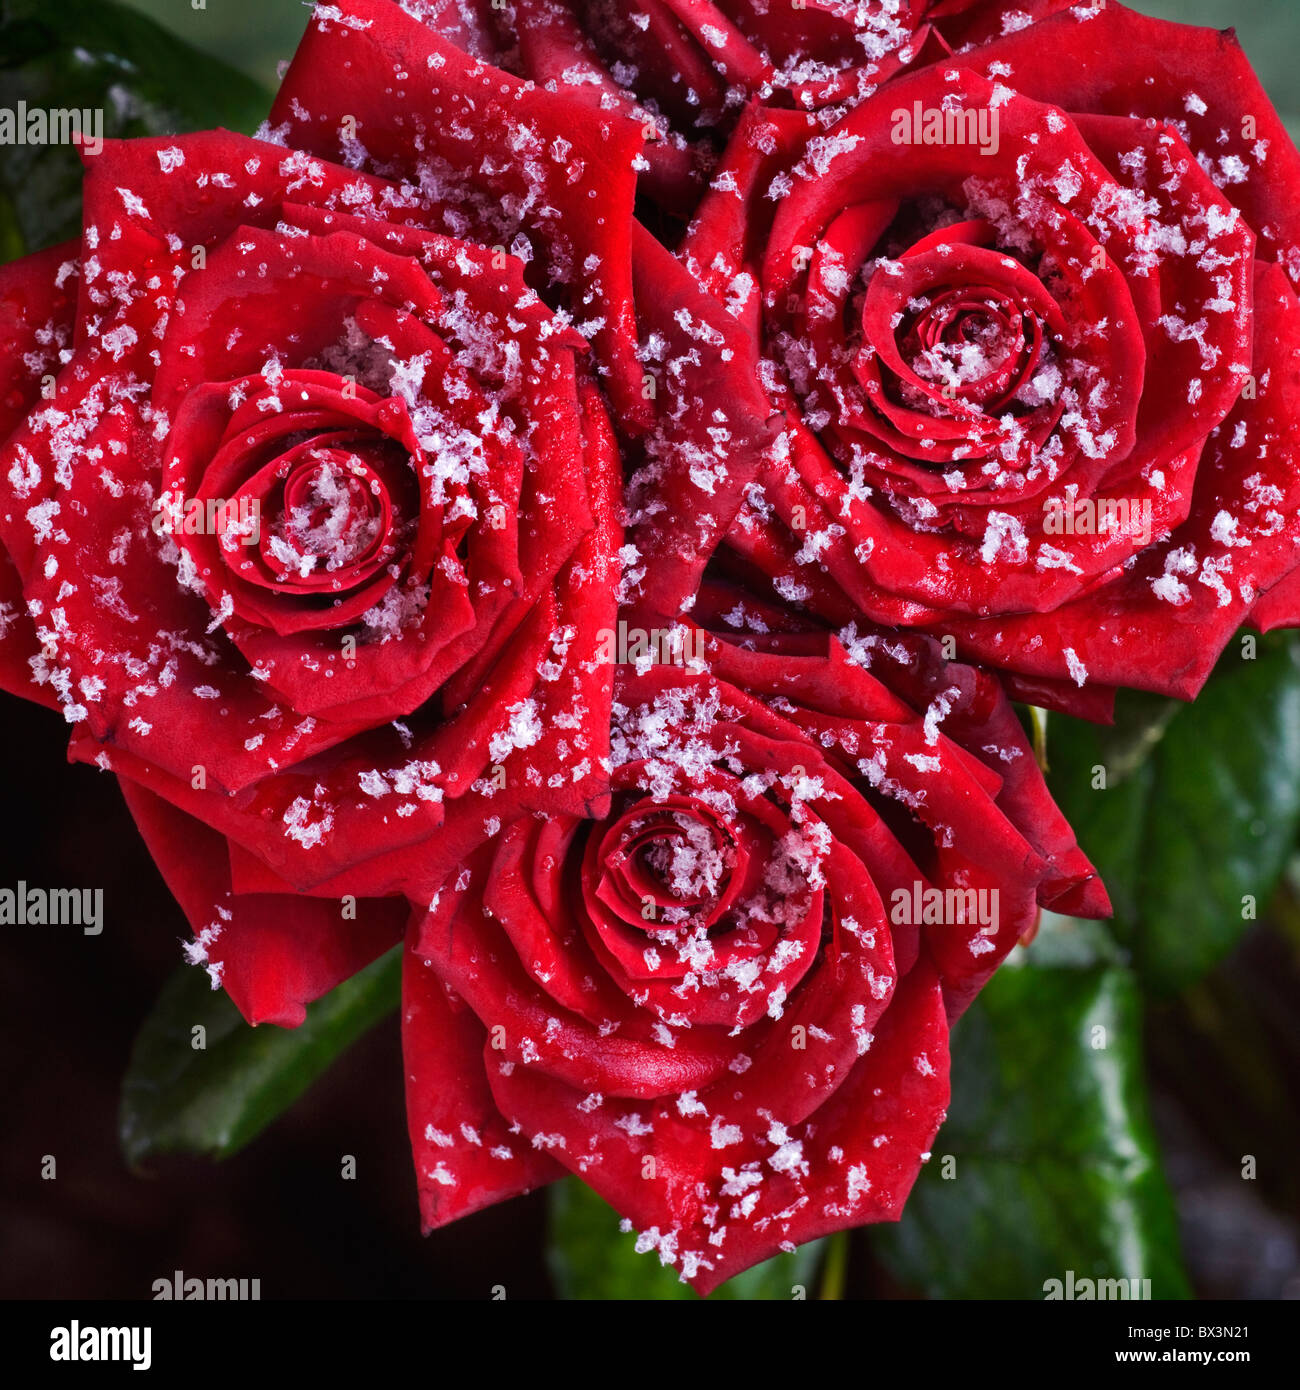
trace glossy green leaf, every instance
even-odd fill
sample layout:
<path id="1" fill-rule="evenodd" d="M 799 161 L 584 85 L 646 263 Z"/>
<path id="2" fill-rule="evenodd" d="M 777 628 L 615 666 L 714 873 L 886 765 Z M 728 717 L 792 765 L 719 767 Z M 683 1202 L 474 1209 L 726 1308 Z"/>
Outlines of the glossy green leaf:
<path id="1" fill-rule="evenodd" d="M 399 1005 L 402 953 L 396 948 L 307 1008 L 307 1019 L 300 1028 L 289 1030 L 270 1025 L 254 1028 L 244 1022 L 224 992 L 211 990 L 205 971 L 185 966 L 169 981 L 138 1036 L 124 1083 L 119 1119 L 120 1142 L 132 1165 L 154 1154 L 185 1152 L 227 1157 L 245 1145 L 295 1101 L 349 1045 Z"/>
<path id="2" fill-rule="evenodd" d="M 271 98 L 262 88 L 235 70 L 176 39 L 151 20 L 111 0 L 0 0 L 0 76 L 6 108 L 16 111 L 84 110 L 101 112 L 103 138 L 176 133 L 220 126 L 251 133 L 267 115 Z M 77 235 L 80 225 L 82 163 L 75 149 L 69 145 L 0 144 L 0 244 L 8 257 L 48 246 Z"/>
<path id="3" fill-rule="evenodd" d="M 575 1178 L 568 1178 L 550 1188 L 550 1233 L 548 1259 L 558 1295 L 565 1300 L 631 1300 L 684 1301 L 698 1298 L 673 1268 L 662 1266 L 654 1252 L 636 1253 L 636 1235 L 620 1231 L 619 1215 L 594 1192 Z M 713 1301 L 790 1300 L 818 1297 L 815 1281 L 826 1241 L 818 1240 L 776 1257 L 729 1280 L 709 1296 Z"/>
<path id="4" fill-rule="evenodd" d="M 899 1281 L 935 1299 L 1041 1299 L 1050 1279 L 1148 1279 L 1153 1298 L 1187 1297 L 1188 1288 L 1178 1249 L 1174 1208 L 1160 1167 L 1146 1108 L 1142 1076 L 1139 996 L 1133 973 L 1107 958 L 1115 949 L 1095 925 L 1056 918 L 1046 923 L 1039 943 L 1029 952 L 1016 952 L 954 1029 L 953 1098 L 948 1119 L 898 1226 L 874 1230 L 873 1247 Z"/>
<path id="5" fill-rule="evenodd" d="M 1052 718 L 1050 783 L 1057 800 L 1111 892 L 1118 937 L 1128 946 L 1144 986 L 1161 993 L 1181 990 L 1215 965 L 1263 910 L 1276 885 L 1300 821 L 1300 660 L 1295 639 L 1244 637 L 1232 643 L 1208 685 L 1196 702 L 1187 706 L 1146 696 L 1120 695 L 1115 729 L 1103 729 L 1060 717 Z"/>

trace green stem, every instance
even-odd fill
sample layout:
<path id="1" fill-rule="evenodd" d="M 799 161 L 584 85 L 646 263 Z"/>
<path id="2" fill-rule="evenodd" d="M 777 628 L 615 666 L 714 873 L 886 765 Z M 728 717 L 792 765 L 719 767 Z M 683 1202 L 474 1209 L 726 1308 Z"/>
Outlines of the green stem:
<path id="1" fill-rule="evenodd" d="M 820 1300 L 825 1301 L 839 1301 L 843 1298 L 846 1281 L 849 1257 L 849 1232 L 841 1231 L 828 1238 L 822 1273 Z"/>
<path id="2" fill-rule="evenodd" d="M 1034 754 L 1041 771 L 1045 774 L 1049 771 L 1047 747 L 1048 721 L 1048 711 L 1032 706 L 1028 709 L 1032 720 Z"/>

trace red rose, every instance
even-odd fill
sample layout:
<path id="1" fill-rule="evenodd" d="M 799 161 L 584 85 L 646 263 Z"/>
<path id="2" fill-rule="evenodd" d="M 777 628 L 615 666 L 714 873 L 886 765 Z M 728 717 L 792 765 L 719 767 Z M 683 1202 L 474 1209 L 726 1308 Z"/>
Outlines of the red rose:
<path id="1" fill-rule="evenodd" d="M 579 318 L 610 348 L 612 398 L 623 359 L 627 429 L 643 429 L 646 409 L 630 323 L 632 164 L 641 134 L 630 121 L 573 119 L 573 103 L 484 71 L 389 5 L 370 5 L 374 18 L 321 10 L 316 26 L 349 44 L 348 62 L 378 50 L 371 28 L 396 23 L 423 45 L 421 90 L 449 119 L 476 117 L 486 93 L 510 110 L 440 184 L 437 135 L 422 142 L 424 166 L 398 181 L 227 132 L 109 144 L 87 164 L 83 242 L 0 270 L 6 385 L 0 512 L 1 669 L 7 686 L 60 707 L 73 728 L 72 757 L 113 769 L 214 970 L 252 1021 L 299 1022 L 306 1002 L 397 940 L 405 915 L 395 854 L 453 867 L 462 826 L 539 810 L 583 812 L 606 796 L 610 673 L 592 654 L 615 616 L 618 450 Z M 544 302 L 526 280 L 527 264 L 576 259 L 577 274 Z M 283 101 L 332 75 L 291 71 Z M 597 277 L 590 263 L 610 246 L 609 268 Z M 602 218 L 586 216 L 598 189 Z"/>
<path id="2" fill-rule="evenodd" d="M 788 24 L 757 4 L 724 7 L 789 109 L 746 111 L 733 155 L 680 260 L 633 222 L 642 126 L 565 80 L 546 91 L 482 60 L 504 55 L 487 10 L 351 1 L 317 9 L 261 140 L 221 133 L 111 144 L 88 162 L 83 242 L 0 269 L 6 388 L 0 412 L 0 684 L 63 711 L 76 757 L 110 770 L 197 935 L 189 949 L 252 1022 L 301 1023 L 305 1005 L 407 934 L 403 1019 L 410 1121 L 426 1225 L 437 1225 L 574 1169 L 703 1291 L 790 1242 L 899 1213 L 947 1104 L 947 1029 L 1044 908 L 1104 915 L 1107 895 L 1050 798 L 1004 689 L 990 672 L 947 660 L 916 594 L 930 550 L 914 515 L 893 540 L 894 590 L 863 603 L 838 521 L 818 522 L 796 554 L 794 508 L 836 505 L 834 470 L 805 479 L 791 465 L 863 426 L 852 418 L 818 421 L 815 374 L 791 366 L 822 325 L 807 292 L 847 294 L 823 253 L 782 281 L 783 257 L 841 175 L 795 188 L 769 228 L 754 217 L 760 178 L 794 156 L 828 168 L 870 138 L 812 143 L 800 106 L 860 97 L 855 49 L 812 78 L 800 65 L 848 17 L 889 36 L 917 7 L 816 4 Z M 1146 299 L 1111 259 L 1061 308 L 1056 277 L 988 244 L 1022 222 L 990 205 L 982 219 L 936 224 L 861 310 L 871 325 L 911 315 L 899 352 L 929 352 L 949 338 L 1016 341 L 1015 360 L 968 385 L 981 409 L 1066 361 L 1129 363 L 1113 396 L 1077 406 L 1094 436 L 1145 437 L 1138 387 L 1152 356 Z M 1221 291 L 1224 323 L 1194 338 L 1232 358 L 1249 339 L 1249 235 L 1215 196 L 1215 263 L 1173 280 L 1180 293 Z M 1207 433 L 1241 373 L 1224 365 L 1186 417 Z M 711 44 L 723 9 L 673 2 L 654 10 Z M 973 273 L 934 303 L 924 275 L 942 247 Z M 1041 400 L 1022 416 L 1043 453 L 1067 412 Z M 775 578 L 784 608 L 717 577 L 726 570 Z M 1081 335 L 1081 305 L 1113 316 L 1113 343 Z M 1009 94 L 1013 141 L 1047 109 Z M 1088 179 L 1132 200 L 1081 144 L 1072 146 Z M 1028 664 L 1019 688 L 1054 698 L 1056 671 Z M 781 288 L 764 323 L 748 266 Z M 758 366 L 760 332 L 784 353 L 785 378 Z M 1082 246 L 1084 233 L 1045 205 L 1041 226 Z M 912 56 L 902 41 L 867 52 L 887 68 Z M 873 224 L 853 201 L 828 236 Z M 635 468 L 623 545 L 620 462 Z M 1138 256 L 1137 231 L 1118 229 L 1110 255 Z M 876 392 L 884 414 L 932 413 Z M 656 614 L 690 614 L 639 643 Z M 1166 400 L 1162 440 L 1188 425 Z"/>
<path id="3" fill-rule="evenodd" d="M 927 17 L 962 9 L 973 0 L 812 0 L 796 5 L 759 0 L 515 0 L 506 12 L 421 0 L 411 11 L 452 41 L 551 90 L 567 90 L 597 110 L 623 110 L 644 124 L 648 138 L 641 188 L 671 212 L 688 213 L 698 199 L 722 144 L 751 96 L 785 108 L 818 111 L 863 100 L 920 53 L 930 32 Z"/>
<path id="4" fill-rule="evenodd" d="M 561 89 L 553 96 L 465 55 L 386 0 L 350 0 L 344 20 L 322 17 L 312 23 L 282 86 L 271 122 L 281 139 L 322 159 L 350 161 L 378 174 L 435 189 L 459 187 L 467 169 L 490 169 L 498 197 L 482 214 L 496 221 L 499 239 L 509 245 L 521 212 L 537 220 L 546 235 L 531 274 L 578 307 L 576 326 L 591 342 L 599 383 L 611 401 L 626 473 L 636 472 L 636 485 L 625 501 L 638 529 L 635 546 L 623 550 L 625 587 L 672 569 L 679 546 L 700 557 L 715 550 L 742 500 L 757 458 L 772 445 L 780 422 L 755 376 L 747 329 L 630 215 L 642 131 L 616 109 L 593 118 L 582 87 Z M 518 125 L 519 104 L 554 104 L 566 117 L 565 133 L 552 138 Z M 451 93 L 445 74 L 461 71 L 464 95 Z M 426 876 L 426 866 L 416 862 L 409 871 Z M 428 72 L 444 75 L 430 87 Z"/>
<path id="5" fill-rule="evenodd" d="M 1295 453 L 1300 315 L 1288 274 L 1300 273 L 1299 157 L 1236 46 L 1225 36 L 1144 19 L 1112 3 L 1094 13 L 1076 6 L 1001 40 L 903 75 L 827 130 L 800 113 L 750 107 L 679 254 L 749 331 L 756 367 L 787 424 L 779 448 L 730 479 L 747 497 L 674 496 L 680 513 L 705 508 L 735 554 L 830 623 L 856 615 L 952 638 L 962 655 L 1003 669 L 1014 692 L 1084 714 L 1103 715 L 1120 684 L 1191 698 L 1244 618 L 1275 626 L 1293 618 L 1300 476 Z M 684 525 L 657 540 L 662 562 L 641 593 L 664 612 L 688 602 L 706 558 Z M 994 21 L 978 4 L 951 21 L 953 37 Z"/>
<path id="6" fill-rule="evenodd" d="M 409 937 L 403 1012 L 408 1111 L 426 1225 L 433 1227 L 570 1170 L 603 1195 L 701 1293 L 777 1250 L 844 1226 L 897 1217 L 942 1118 L 948 1098 L 948 1026 L 1036 918 L 1040 903 L 1094 916 L 1109 911 L 1104 892 L 1050 800 L 1016 717 L 994 678 L 938 660 L 934 642 L 864 633 L 851 652 L 817 634 L 780 632 L 728 642 L 689 628 L 679 649 L 708 661 L 621 670 L 614 703 L 613 804 L 607 817 L 521 820 L 467 857 L 464 870 L 433 893 L 429 913 Z M 700 616 L 771 629 L 782 617 L 734 591 L 705 588 Z"/>

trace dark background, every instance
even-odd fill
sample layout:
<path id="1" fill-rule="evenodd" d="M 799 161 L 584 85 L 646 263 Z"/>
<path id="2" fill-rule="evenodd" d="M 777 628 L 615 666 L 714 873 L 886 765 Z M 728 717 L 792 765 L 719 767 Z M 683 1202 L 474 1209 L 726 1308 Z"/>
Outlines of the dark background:
<path id="1" fill-rule="evenodd" d="M 0 884 L 104 886 L 104 931 L 91 938 L 76 928 L 6 927 L 0 970 L 0 1298 L 150 1298 L 152 1282 L 178 1269 L 202 1277 L 260 1277 L 263 1297 L 488 1297 L 492 1284 L 503 1283 L 512 1297 L 545 1296 L 549 1290 L 541 1256 L 544 1201 L 537 1196 L 495 1208 L 422 1239 L 405 1121 L 398 1019 L 393 1015 L 341 1058 L 318 1085 L 251 1147 L 221 1164 L 195 1159 L 165 1160 L 138 1174 L 128 1170 L 117 1146 L 117 1106 L 134 1035 L 168 976 L 177 969 L 188 927 L 141 843 L 112 776 L 66 762 L 67 730 L 60 716 L 0 695 L 6 762 L 3 785 L 7 824 L 0 850 Z M 339 1177 L 343 1154 L 356 1155 L 356 1180 Z M 57 1159 L 57 1178 L 40 1178 L 44 1154 Z"/>

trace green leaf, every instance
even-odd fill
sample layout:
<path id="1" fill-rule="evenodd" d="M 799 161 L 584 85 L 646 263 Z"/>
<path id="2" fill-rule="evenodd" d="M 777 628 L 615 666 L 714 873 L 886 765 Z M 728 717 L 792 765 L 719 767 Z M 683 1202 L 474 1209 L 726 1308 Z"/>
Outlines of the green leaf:
<path id="1" fill-rule="evenodd" d="M 1067 1278 L 1149 1278 L 1153 1298 L 1182 1298 L 1190 1294 L 1178 1251 L 1175 1212 L 1160 1166 L 1146 1109 L 1140 1058 L 1140 1002 L 1134 975 L 1107 958 L 1115 948 L 1094 924 L 1048 919 L 1032 950 L 1016 952 L 954 1029 L 951 1112 L 898 1226 L 875 1229 L 873 1247 L 897 1279 L 933 1298 L 1042 1299 L 1046 1280 Z"/>
<path id="2" fill-rule="evenodd" d="M 29 111 L 72 110 L 101 111 L 104 138 L 177 133 L 220 126 L 251 133 L 267 115 L 271 98 L 259 85 L 222 63 L 174 38 L 156 23 L 111 0 L 0 0 L 0 78 L 5 90 L 4 106 L 16 111 L 21 101 Z M 75 236 L 80 228 L 82 162 L 72 145 L 0 145 L 0 238 L 6 251 L 37 250 Z"/>
<path id="3" fill-rule="evenodd" d="M 264 0 L 208 0 L 204 9 L 194 10 L 189 0 L 125 0 L 133 8 L 148 15 L 188 42 L 200 42 L 205 52 L 213 54 L 257 80 L 273 87 L 277 84 L 279 64 L 293 54 L 311 17 L 311 5 L 285 0 L 269 4 Z"/>
<path id="4" fill-rule="evenodd" d="M 119 1118 L 119 1136 L 125 1156 L 133 1166 L 151 1155 L 176 1152 L 202 1153 L 224 1158 L 238 1151 L 287 1108 L 326 1070 L 336 1057 L 399 1004 L 402 951 L 394 949 L 308 1007 L 305 1024 L 292 1030 L 266 1025 L 255 1029 L 244 1022 L 224 992 L 211 990 L 205 971 L 185 966 L 169 981 L 137 1038 L 124 1082 Z M 203 1049 L 194 1046 L 198 1026 L 204 1028 Z"/>
<path id="5" fill-rule="evenodd" d="M 559 1296 L 567 1300 L 628 1300 L 683 1301 L 698 1298 L 673 1268 L 662 1266 L 654 1253 L 637 1254 L 635 1235 L 619 1231 L 620 1216 L 593 1191 L 574 1177 L 551 1186 L 548 1261 Z M 818 1240 L 777 1256 L 730 1279 L 709 1296 L 714 1301 L 790 1300 L 799 1297 L 816 1298 L 814 1281 L 826 1241 Z"/>
<path id="6" fill-rule="evenodd" d="M 1158 993 L 1174 993 L 1195 981 L 1225 956 L 1272 896 L 1300 823 L 1300 661 L 1295 638 L 1246 638 L 1231 645 L 1202 695 L 1190 706 L 1132 694 L 1120 695 L 1115 729 L 1102 729 L 1058 716 L 1052 722 L 1050 786 L 1083 847 L 1097 865 L 1112 896 L 1118 937 L 1128 946 L 1144 986 Z M 1245 659 L 1246 642 L 1257 643 L 1255 658 Z M 1100 768 L 1105 776 L 1105 788 L 1096 787 Z"/>

